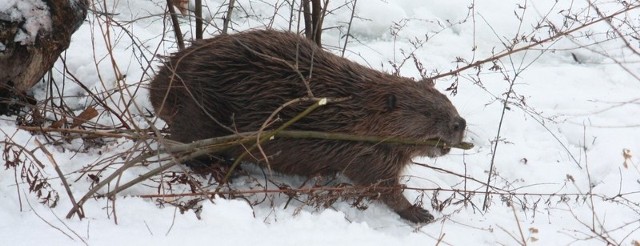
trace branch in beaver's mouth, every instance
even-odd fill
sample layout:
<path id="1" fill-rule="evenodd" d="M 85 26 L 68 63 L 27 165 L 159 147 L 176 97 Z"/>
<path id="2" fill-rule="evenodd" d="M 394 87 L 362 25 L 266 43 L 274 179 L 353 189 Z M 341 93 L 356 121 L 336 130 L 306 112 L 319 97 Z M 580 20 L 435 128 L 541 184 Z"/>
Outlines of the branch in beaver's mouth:
<path id="1" fill-rule="evenodd" d="M 456 144 L 450 144 L 450 141 L 445 141 L 443 137 L 435 136 L 429 138 L 415 139 L 395 137 L 370 136 L 364 135 L 357 135 L 345 133 L 310 131 L 298 130 L 283 130 L 276 134 L 277 137 L 294 138 L 321 139 L 351 141 L 368 142 L 379 144 L 379 143 L 398 144 L 404 144 L 426 146 L 431 146 L 434 148 L 440 148 L 445 149 L 456 148 L 468 150 L 475 146 L 472 144 L 458 140 Z"/>
<path id="2" fill-rule="evenodd" d="M 435 137 L 437 138 L 430 138 L 424 141 L 434 143 L 432 146 L 439 149 L 447 151 L 447 152 L 451 150 L 451 148 L 454 148 L 466 150 L 472 149 L 474 146 L 474 144 L 467 142 L 461 141 L 457 141 L 459 142 L 455 144 L 451 144 L 450 142 L 443 140 L 443 138 L 439 138 Z"/>

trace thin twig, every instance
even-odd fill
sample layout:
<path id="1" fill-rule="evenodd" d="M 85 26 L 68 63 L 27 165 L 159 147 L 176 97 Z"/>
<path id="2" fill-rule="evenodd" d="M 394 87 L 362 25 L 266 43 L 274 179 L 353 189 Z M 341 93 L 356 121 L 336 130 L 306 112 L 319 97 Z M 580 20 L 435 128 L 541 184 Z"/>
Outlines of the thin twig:
<path id="1" fill-rule="evenodd" d="M 470 63 L 464 66 L 429 78 L 432 82 L 440 78 L 441 78 L 458 74 L 461 72 L 471 68 L 477 67 L 485 63 L 494 61 L 513 54 L 524 51 L 528 51 L 534 47 L 557 39 L 568 35 L 575 32 L 603 21 L 605 21 L 618 15 L 623 14 L 629 12 L 634 9 L 640 8 L 640 5 L 635 5 L 607 16 L 600 18 L 564 32 L 560 32 L 550 37 L 537 41 L 531 43 L 522 47 L 518 48 L 514 48 L 505 50 L 498 54 L 492 56 L 488 58 L 476 61 L 477 62 Z"/>
<path id="2" fill-rule="evenodd" d="M 200 40 L 203 39 L 203 28 L 202 9 L 202 0 L 195 0 L 195 6 L 194 10 L 195 18 L 195 28 L 196 40 Z"/>
<path id="3" fill-rule="evenodd" d="M 350 19 L 347 26 L 347 31 L 345 36 L 345 40 L 343 48 L 341 52 L 341 57 L 344 57 L 344 53 L 345 53 L 349 38 L 351 34 L 350 33 L 350 32 L 355 14 L 355 10 L 357 2 L 357 0 L 353 0 L 352 10 L 351 12 Z"/>
<path id="4" fill-rule="evenodd" d="M 176 40 L 179 50 L 181 50 L 185 49 L 185 46 L 183 37 L 179 23 L 178 17 L 172 5 L 171 0 L 167 0 L 167 6 L 170 16 L 174 31 Z"/>
<path id="5" fill-rule="evenodd" d="M 70 201 L 73 206 L 78 206 L 72 192 L 71 193 L 70 187 L 64 175 L 58 165 L 53 156 L 45 147 L 42 143 L 36 139 L 35 138 L 35 142 L 41 150 L 47 157 L 53 166 L 61 181 L 69 197 Z M 84 216 L 83 210 L 78 208 L 77 213 L 80 218 L 83 218 Z"/>
<path id="6" fill-rule="evenodd" d="M 313 186 L 315 187 L 303 188 L 293 188 L 289 187 L 285 189 L 280 188 L 272 189 L 237 190 L 197 192 L 191 193 L 156 194 L 138 195 L 139 197 L 146 198 L 170 198 L 181 197 L 204 196 L 209 197 L 213 195 L 227 194 L 231 195 L 254 194 L 258 194 L 298 192 L 332 191 L 343 191 L 346 189 L 357 189 L 367 190 L 373 187 L 359 187 L 355 186 L 343 187 L 319 186 Z M 492 191 L 487 192 L 479 190 L 475 190 L 471 191 L 463 189 L 430 188 L 422 188 L 405 186 L 389 187 L 384 187 L 377 185 L 375 185 L 376 190 L 384 191 L 385 188 L 390 190 L 397 189 L 409 190 L 421 192 L 435 191 L 444 192 L 442 191 L 462 194 L 466 193 L 479 194 L 486 194 L 512 196 L 555 196 L 559 197 L 566 196 L 584 196 L 585 194 L 581 192 L 571 193 L 541 193 L 515 192 L 507 190 L 498 192 Z M 640 191 L 636 191 L 623 194 L 621 196 L 627 196 L 640 194 Z M 607 196 L 594 194 L 594 196 L 603 199 L 607 199 Z"/>
<path id="7" fill-rule="evenodd" d="M 155 153 L 147 153 L 139 156 L 127 162 L 113 173 L 104 179 L 87 192 L 83 197 L 78 200 L 77 204 L 72 207 L 65 217 L 69 220 L 77 210 L 81 209 L 82 205 L 103 187 L 110 183 L 114 179 L 121 175 L 124 171 L 138 163 L 142 162 L 142 161 L 155 155 Z"/>
<path id="8" fill-rule="evenodd" d="M 46 220 L 36 212 L 36 211 L 32 206 L 28 200 L 29 199 L 25 199 L 32 212 L 41 220 L 52 228 L 60 232 L 66 236 L 73 241 L 75 241 L 73 237 L 68 234 L 61 229 L 55 226 Z M 23 195 L 27 196 L 26 195 L 26 194 Z M 24 191 L 22 192 L 24 193 Z"/>
<path id="9" fill-rule="evenodd" d="M 495 158 L 497 154 L 497 149 L 499 145 L 500 141 L 501 132 L 506 111 L 507 110 L 510 97 L 513 92 L 513 87 L 515 83 L 515 76 L 510 82 L 509 88 L 506 93 L 504 101 L 496 135 L 494 142 L 495 142 L 492 151 L 492 156 L 488 173 L 487 184 L 490 184 L 494 170 Z M 488 208 L 489 198 L 489 194 L 487 193 L 484 198 L 483 209 L 485 212 Z M 487 186 L 485 191 L 489 191 L 489 186 Z"/>
<path id="10" fill-rule="evenodd" d="M 521 245 L 525 246 L 527 245 L 526 240 L 524 236 L 523 229 L 522 227 L 519 219 L 516 212 L 515 207 L 512 203 L 511 205 L 512 211 L 517 225 L 521 240 Z"/>
<path id="11" fill-rule="evenodd" d="M 120 138 L 125 138 L 135 140 L 139 140 L 149 138 L 149 136 L 132 131 L 116 130 L 111 130 L 107 131 L 91 129 L 91 130 L 75 128 L 71 129 L 67 128 L 54 128 L 34 126 L 18 126 L 19 129 L 38 133 L 53 132 L 82 134 L 86 137 L 87 136 L 101 137 Z"/>
<path id="12" fill-rule="evenodd" d="M 227 12 L 223 23 L 222 34 L 226 34 L 228 33 L 228 29 L 233 11 L 234 6 L 235 4 L 235 0 L 229 0 L 229 2 Z"/>

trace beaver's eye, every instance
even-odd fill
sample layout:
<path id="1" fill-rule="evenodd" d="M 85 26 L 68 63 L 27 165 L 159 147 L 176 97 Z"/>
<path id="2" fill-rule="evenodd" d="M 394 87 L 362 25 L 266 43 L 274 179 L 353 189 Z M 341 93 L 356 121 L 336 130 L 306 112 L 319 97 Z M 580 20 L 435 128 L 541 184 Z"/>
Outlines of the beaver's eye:
<path id="1" fill-rule="evenodd" d="M 397 106 L 397 99 L 395 95 L 391 94 L 389 94 L 388 96 L 387 94 L 386 108 L 388 112 L 395 110 Z"/>

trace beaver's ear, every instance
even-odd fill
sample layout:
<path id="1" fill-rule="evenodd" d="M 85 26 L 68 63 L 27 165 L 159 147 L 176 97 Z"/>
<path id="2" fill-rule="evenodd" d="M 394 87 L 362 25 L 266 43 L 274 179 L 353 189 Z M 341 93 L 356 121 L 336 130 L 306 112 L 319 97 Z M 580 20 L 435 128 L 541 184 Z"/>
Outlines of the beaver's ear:
<path id="1" fill-rule="evenodd" d="M 389 112 L 394 111 L 397 107 L 397 99 L 395 95 L 393 94 L 389 94 L 387 95 L 386 96 L 386 110 Z"/>

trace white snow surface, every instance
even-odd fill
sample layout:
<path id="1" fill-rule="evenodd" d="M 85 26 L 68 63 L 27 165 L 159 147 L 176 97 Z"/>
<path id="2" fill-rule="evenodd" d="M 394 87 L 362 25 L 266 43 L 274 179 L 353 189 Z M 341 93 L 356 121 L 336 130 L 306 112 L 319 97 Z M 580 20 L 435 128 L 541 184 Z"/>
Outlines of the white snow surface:
<path id="1" fill-rule="evenodd" d="M 0 17 L 7 18 L 4 20 L 19 22 L 24 21 L 14 39 L 14 42 L 18 42 L 23 45 L 32 44 L 35 40 L 40 30 L 47 31 L 51 31 L 51 20 L 49 8 L 42 0 L 3 0 L 0 4 Z"/>
<path id="2" fill-rule="evenodd" d="M 448 95 L 468 124 L 467 141 L 476 144 L 474 149 L 465 151 L 454 149 L 447 156 L 414 160 L 440 169 L 411 165 L 404 171 L 406 186 L 415 188 L 442 189 L 439 193 L 408 190 L 404 194 L 412 201 L 419 201 L 436 216 L 436 221 L 426 225 L 415 225 L 403 220 L 381 203 L 369 202 L 367 210 L 360 210 L 341 200 L 327 208 L 319 209 L 294 202 L 288 204 L 284 194 L 252 207 L 243 199 L 203 201 L 199 220 L 192 210 L 182 213 L 169 203 L 159 207 L 155 200 L 141 198 L 136 195 L 157 194 L 157 184 L 149 181 L 119 193 L 115 202 L 102 198 L 90 199 L 83 205 L 86 219 L 64 219 L 72 204 L 47 155 L 38 149 L 32 153 L 45 167 L 42 171 L 61 198 L 54 208 L 41 204 L 17 168 L 0 169 L 0 244 L 11 245 L 400 245 L 519 245 L 523 240 L 532 245 L 606 245 L 604 238 L 616 244 L 629 245 L 640 238 L 640 92 L 640 56 L 632 51 L 620 40 L 604 41 L 610 34 L 610 26 L 602 22 L 584 29 L 582 38 L 560 38 L 530 50 L 503 57 L 498 64 L 502 70 L 489 70 L 490 64 L 484 64 L 479 74 L 473 69 L 461 72 L 456 96 L 444 91 L 455 80 L 449 76 L 436 81 L 436 87 Z M 393 1 L 370 0 L 358 2 L 345 57 L 373 68 L 391 72 L 412 50 L 428 72 L 445 72 L 463 65 L 455 59 L 479 60 L 500 52 L 513 36 L 533 33 L 538 38 L 546 37 L 547 31 L 531 31 L 536 22 L 548 14 L 548 22 L 561 24 L 569 6 L 578 14 L 592 14 L 586 2 L 497 0 L 478 1 L 462 0 L 403 0 Z M 74 36 L 65 56 L 66 69 L 92 92 L 108 96 L 107 106 L 134 114 L 141 129 L 147 126 L 144 116 L 151 109 L 145 87 L 159 64 L 153 54 L 166 55 L 177 50 L 168 24 L 162 21 L 165 1 L 107 0 L 104 10 L 101 0 L 95 7 L 97 11 L 116 13 L 110 16 L 123 26 L 111 26 L 107 39 L 105 17 L 92 12 Z M 81 138 L 62 144 L 51 144 L 46 137 L 18 129 L 15 117 L 0 116 L 0 130 L 5 139 L 33 151 L 41 141 L 66 176 L 74 198 L 82 197 L 91 187 L 91 179 L 76 171 L 133 148 L 136 142 L 125 139 L 109 139 L 104 146 L 85 149 Z M 239 7 L 233 19 L 233 31 L 270 27 L 281 30 L 289 29 L 290 9 L 285 1 L 245 1 L 237 2 Z M 103 125 L 117 125 L 118 120 L 102 108 L 65 74 L 62 61 L 57 62 L 53 74 L 67 106 L 79 113 L 92 104 L 101 112 L 96 122 Z M 332 12 L 325 19 L 324 27 L 332 27 L 323 34 L 325 47 L 340 56 L 353 2 L 331 1 Z M 0 12 L 11 13 L 12 18 L 33 18 L 28 34 L 47 27 L 46 5 L 39 1 L 2 0 Z M 208 36 L 213 36 L 222 23 L 223 1 L 207 0 Z M 249 166 L 257 181 L 242 176 L 233 180 L 236 189 L 256 188 L 251 182 L 264 182 L 261 171 Z M 482 209 L 487 176 L 493 160 L 495 174 L 491 179 L 492 190 L 487 211 Z M 128 169 L 120 179 L 121 184 L 157 166 Z M 410 58 L 400 69 L 401 76 L 421 78 Z M 612 2 L 595 1 L 603 12 L 611 14 L 622 6 Z M 273 178 L 293 185 L 302 183 L 305 178 L 277 175 Z M 32 90 L 36 98 L 45 99 L 49 86 L 39 85 Z M 442 211 L 435 211 L 430 204 L 434 196 L 441 202 L 451 198 Z M 503 111 L 503 101 L 510 86 L 509 80 L 515 81 L 508 109 Z M 637 28 L 640 11 L 625 14 Z M 183 18 L 183 32 L 190 38 L 192 26 Z M 188 187 L 175 184 L 173 193 L 190 192 Z M 412 41 L 429 39 L 415 50 Z M 116 164 L 101 174 L 102 179 L 115 170 Z M 163 121 L 148 117 L 155 126 L 162 127 Z M 496 150 L 494 144 L 501 122 L 500 140 Z M 639 42 L 630 38 L 631 46 L 638 50 Z M 475 191 L 480 193 L 451 192 L 451 190 Z M 9 159 L 4 155 L 2 161 L 3 167 Z M 465 203 L 463 195 L 471 195 Z"/>

